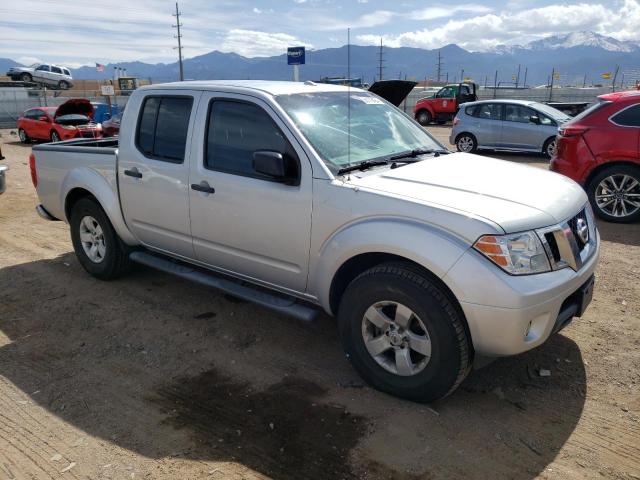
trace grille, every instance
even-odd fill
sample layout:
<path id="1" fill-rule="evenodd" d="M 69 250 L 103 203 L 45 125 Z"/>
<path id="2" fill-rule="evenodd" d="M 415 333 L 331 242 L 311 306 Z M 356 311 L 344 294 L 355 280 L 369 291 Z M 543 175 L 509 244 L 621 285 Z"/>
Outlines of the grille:
<path id="1" fill-rule="evenodd" d="M 583 251 L 589 240 L 588 235 L 584 241 L 579 232 L 579 224 L 585 225 L 589 233 L 589 226 L 585 208 L 576 215 L 567 221 L 567 223 L 575 237 L 576 241 L 579 251 Z"/>

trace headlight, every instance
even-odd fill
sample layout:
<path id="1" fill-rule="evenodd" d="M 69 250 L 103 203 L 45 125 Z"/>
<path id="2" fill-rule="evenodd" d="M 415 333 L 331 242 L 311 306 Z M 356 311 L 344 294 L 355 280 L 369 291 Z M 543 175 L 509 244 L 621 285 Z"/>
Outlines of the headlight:
<path id="1" fill-rule="evenodd" d="M 502 235 L 486 235 L 479 238 L 474 244 L 474 248 L 508 273 L 514 275 L 521 275 L 547 272 L 551 270 L 549 259 L 539 238 L 534 231 Z"/>
<path id="2" fill-rule="evenodd" d="M 75 126 L 69 125 L 60 125 L 63 129 L 70 130 L 75 130 L 76 128 Z"/>

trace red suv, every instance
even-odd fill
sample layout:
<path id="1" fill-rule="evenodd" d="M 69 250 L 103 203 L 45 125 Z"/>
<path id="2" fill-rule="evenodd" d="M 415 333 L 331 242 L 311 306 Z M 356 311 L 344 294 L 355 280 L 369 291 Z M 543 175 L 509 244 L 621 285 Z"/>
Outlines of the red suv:
<path id="1" fill-rule="evenodd" d="M 600 96 L 598 102 L 570 121 L 560 127 L 557 142 L 557 153 L 551 161 L 551 170 L 565 175 L 582 185 L 585 189 L 596 214 L 605 220 L 622 223 L 640 219 L 640 92 L 615 92 Z"/>

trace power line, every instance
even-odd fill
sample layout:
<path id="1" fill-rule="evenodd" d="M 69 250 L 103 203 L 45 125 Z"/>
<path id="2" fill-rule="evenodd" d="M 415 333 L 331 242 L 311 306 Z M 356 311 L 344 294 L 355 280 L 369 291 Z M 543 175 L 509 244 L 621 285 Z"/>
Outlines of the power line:
<path id="1" fill-rule="evenodd" d="M 176 2 L 176 13 L 172 16 L 176 16 L 176 25 L 173 25 L 174 28 L 177 28 L 177 35 L 173 37 L 178 39 L 178 48 L 177 46 L 179 57 L 179 61 L 180 81 L 184 81 L 184 75 L 182 55 L 182 48 L 181 39 L 182 37 L 180 29 L 182 25 L 180 22 L 180 18 L 181 12 L 179 11 L 178 2 Z"/>

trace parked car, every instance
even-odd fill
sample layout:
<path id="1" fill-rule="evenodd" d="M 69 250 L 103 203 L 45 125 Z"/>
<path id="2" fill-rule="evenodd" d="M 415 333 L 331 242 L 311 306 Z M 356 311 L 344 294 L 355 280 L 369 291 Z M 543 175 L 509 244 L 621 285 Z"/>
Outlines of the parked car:
<path id="1" fill-rule="evenodd" d="M 607 94 L 598 97 L 598 101 L 580 115 L 560 127 L 557 143 L 558 145 L 556 156 L 551 160 L 551 170 L 566 175 L 577 182 L 585 188 L 594 210 L 599 217 L 612 222 L 630 222 L 640 220 L 640 92 L 630 91 Z"/>
<path id="2" fill-rule="evenodd" d="M 474 152 L 479 149 L 487 149 L 543 153 L 550 158 L 555 151 L 558 128 L 570 119 L 567 115 L 560 111 L 541 103 L 519 100 L 488 100 L 464 104 L 454 120 L 450 138 L 450 142 L 456 145 L 459 152 Z"/>
<path id="3" fill-rule="evenodd" d="M 34 140 L 44 140 L 54 142 L 75 138 L 102 138 L 102 126 L 92 121 L 93 112 L 91 104 L 87 99 L 71 99 L 57 107 L 38 107 L 30 109 L 24 112 L 17 122 L 19 138 L 24 144 Z"/>
<path id="4" fill-rule="evenodd" d="M 109 119 L 102 122 L 102 131 L 104 137 L 111 137 L 118 136 L 122 117 L 122 113 L 118 113 Z"/>
<path id="5" fill-rule="evenodd" d="M 36 64 L 29 67 L 11 67 L 7 73 L 10 78 L 15 81 L 34 82 L 42 84 L 50 87 L 62 89 L 67 89 L 73 87 L 73 79 L 69 69 L 61 66 L 45 64 Z"/>
<path id="6" fill-rule="evenodd" d="M 345 353 L 361 375 L 377 389 L 414 400 L 429 401 L 448 395 L 462 382 L 477 357 L 519 354 L 542 344 L 575 316 L 581 316 L 591 299 L 600 240 L 585 192 L 576 183 L 554 173 L 525 165 L 448 151 L 402 111 L 371 92 L 327 84 L 228 80 L 155 85 L 134 91 L 123 115 L 120 139 L 82 140 L 34 146 L 29 163 L 39 199 L 38 212 L 44 219 L 69 221 L 74 250 L 81 265 L 93 276 L 107 281 L 126 273 L 132 261 L 218 288 L 298 319 L 313 320 L 319 307 L 337 318 Z"/>
<path id="7" fill-rule="evenodd" d="M 0 194 L 4 193 L 4 192 L 6 188 L 6 178 L 5 173 L 8 168 L 6 165 L 0 165 Z"/>
<path id="8" fill-rule="evenodd" d="M 414 108 L 414 118 L 422 125 L 429 125 L 433 120 L 439 124 L 443 124 L 454 118 L 461 104 L 477 100 L 477 85 L 474 83 L 465 83 L 453 84 L 445 86 L 432 96 L 418 100 Z"/>

